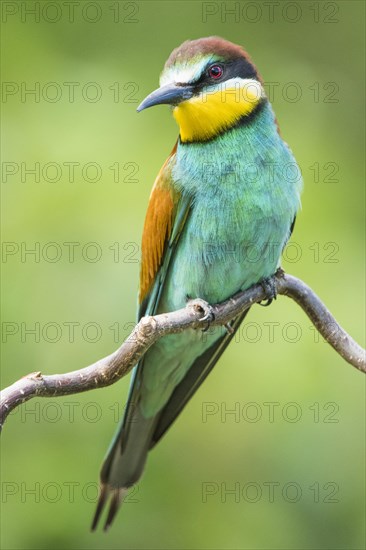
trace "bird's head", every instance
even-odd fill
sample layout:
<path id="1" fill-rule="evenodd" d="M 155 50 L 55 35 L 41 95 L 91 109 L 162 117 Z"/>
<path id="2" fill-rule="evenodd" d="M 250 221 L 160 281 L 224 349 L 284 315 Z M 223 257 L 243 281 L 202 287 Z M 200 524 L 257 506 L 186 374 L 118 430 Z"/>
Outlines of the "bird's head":
<path id="1" fill-rule="evenodd" d="M 180 138 L 182 142 L 197 142 L 210 140 L 236 125 L 254 112 L 264 99 L 262 81 L 248 55 L 241 47 L 219 37 L 210 37 L 186 42 L 172 52 L 165 64 L 160 80 L 161 87 L 148 95 L 136 110 L 140 111 L 154 105 L 169 104 L 173 107 L 173 114 L 180 128 Z"/>

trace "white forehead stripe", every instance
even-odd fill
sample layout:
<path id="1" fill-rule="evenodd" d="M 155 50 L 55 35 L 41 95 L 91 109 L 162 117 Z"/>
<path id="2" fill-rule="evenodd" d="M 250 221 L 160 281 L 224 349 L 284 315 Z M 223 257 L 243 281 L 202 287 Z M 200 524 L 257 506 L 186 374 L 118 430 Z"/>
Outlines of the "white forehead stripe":
<path id="1" fill-rule="evenodd" d="M 213 55 L 212 56 L 200 57 L 194 58 L 184 61 L 177 60 L 175 64 L 168 68 L 164 69 L 160 77 L 160 85 L 162 86 L 167 84 L 182 83 L 188 84 L 198 80 L 206 66 L 210 63 L 219 62 L 220 60 L 217 56 Z"/>

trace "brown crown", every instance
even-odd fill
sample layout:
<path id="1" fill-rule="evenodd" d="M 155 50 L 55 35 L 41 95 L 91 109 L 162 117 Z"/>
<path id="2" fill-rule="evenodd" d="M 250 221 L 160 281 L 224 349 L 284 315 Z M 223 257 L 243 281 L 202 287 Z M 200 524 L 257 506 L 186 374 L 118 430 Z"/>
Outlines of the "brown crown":
<path id="1" fill-rule="evenodd" d="M 165 64 L 165 68 L 175 64 L 177 61 L 189 59 L 196 56 L 203 56 L 214 53 L 222 57 L 226 60 L 234 60 L 240 58 L 244 58 L 254 66 L 247 52 L 240 46 L 216 36 L 212 36 L 195 40 L 187 40 L 177 48 L 173 50 Z"/>

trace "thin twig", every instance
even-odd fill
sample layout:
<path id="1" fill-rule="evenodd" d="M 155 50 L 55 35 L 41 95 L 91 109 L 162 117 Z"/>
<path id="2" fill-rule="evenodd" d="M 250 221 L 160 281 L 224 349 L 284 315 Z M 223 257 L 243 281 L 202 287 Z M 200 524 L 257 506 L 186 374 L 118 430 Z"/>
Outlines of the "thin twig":
<path id="1" fill-rule="evenodd" d="M 2 427 L 9 413 L 19 405 L 34 397 L 53 397 L 78 393 L 111 385 L 127 374 L 148 349 L 153 344 L 164 335 L 181 332 L 188 329 L 199 329 L 204 326 L 202 320 L 208 312 L 213 313 L 213 319 L 210 323 L 211 326 L 224 325 L 255 303 L 262 301 L 267 297 L 263 285 L 257 284 L 245 291 L 238 293 L 223 303 L 211 306 L 199 299 L 190 301 L 185 308 L 170 313 L 142 318 L 126 341 L 112 354 L 87 367 L 64 374 L 44 375 L 40 372 L 30 373 L 2 391 L 0 395 L 0 426 Z M 275 277 L 277 293 L 292 298 L 305 312 L 324 339 L 349 363 L 361 371 L 366 373 L 365 351 L 340 326 L 316 294 L 302 281 L 279 270 Z"/>

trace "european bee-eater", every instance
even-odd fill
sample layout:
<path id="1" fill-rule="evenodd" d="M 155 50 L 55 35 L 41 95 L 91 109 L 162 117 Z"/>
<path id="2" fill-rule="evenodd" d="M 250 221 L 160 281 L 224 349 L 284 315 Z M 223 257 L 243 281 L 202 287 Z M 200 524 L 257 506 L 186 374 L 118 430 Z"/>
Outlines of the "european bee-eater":
<path id="1" fill-rule="evenodd" d="M 290 236 L 300 204 L 301 177 L 293 177 L 296 162 L 290 149 L 280 136 L 276 120 L 263 86 L 263 82 L 249 56 L 241 47 L 216 36 L 185 42 L 172 52 L 165 65 L 160 80 L 161 87 L 149 95 L 138 107 L 138 111 L 160 104 L 169 104 L 179 127 L 179 139 L 159 173 L 152 189 L 143 230 L 138 317 L 171 311 L 184 307 L 189 299 L 201 298 L 211 304 L 223 301 L 236 293 L 272 276 L 279 266 L 281 253 Z M 129 488 L 141 478 L 148 453 L 162 437 L 215 365 L 247 312 L 232 322 L 230 331 L 208 331 L 203 339 L 201 331 L 193 330 L 163 337 L 152 346 L 134 369 L 125 415 L 105 459 L 101 473 L 101 494 L 93 524 L 94 529 L 106 502 L 111 497 L 105 528 L 110 525 Z"/>

